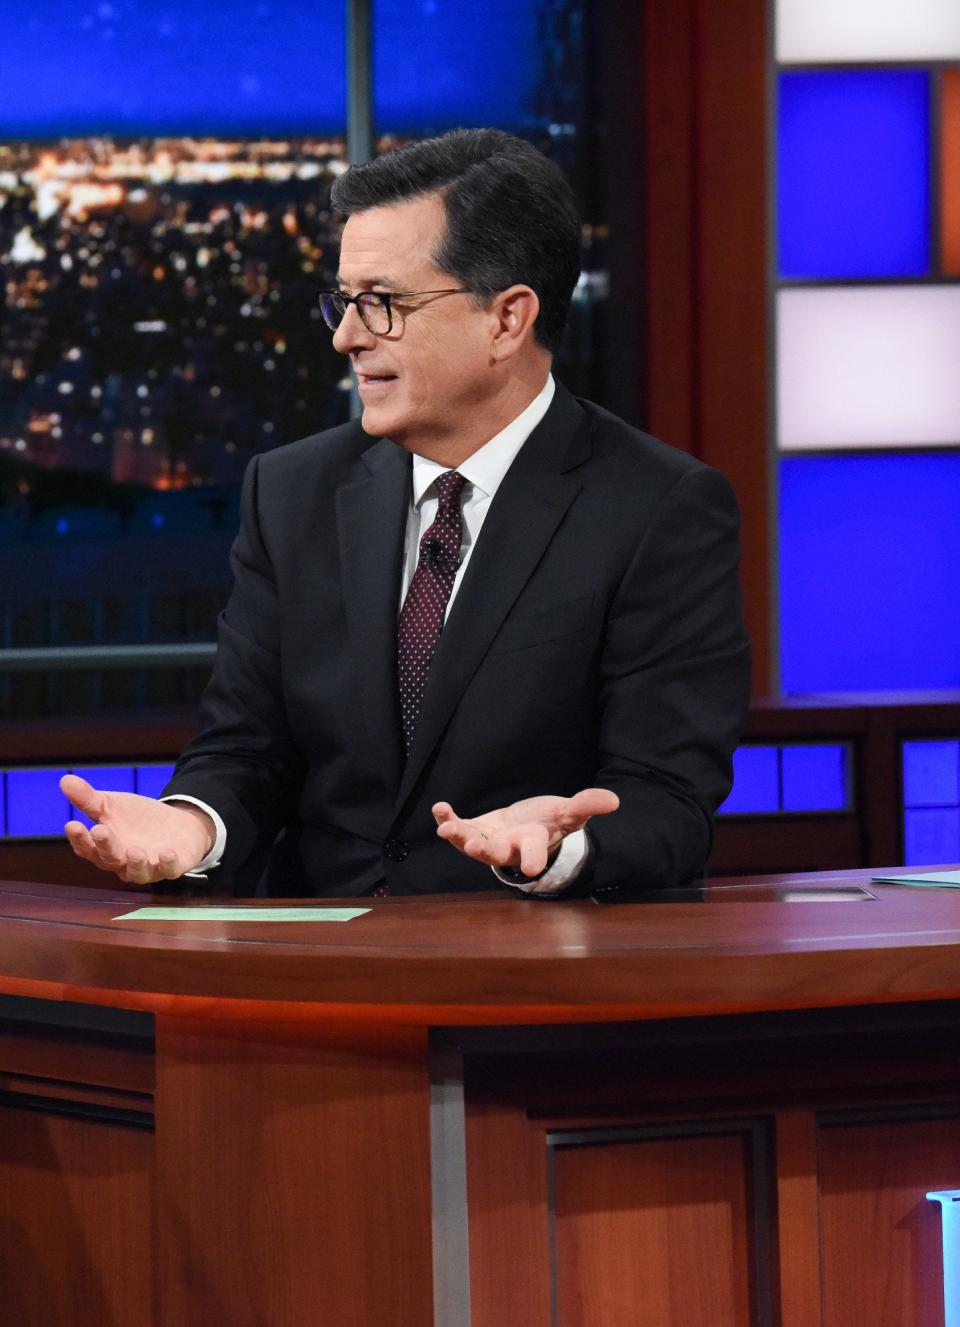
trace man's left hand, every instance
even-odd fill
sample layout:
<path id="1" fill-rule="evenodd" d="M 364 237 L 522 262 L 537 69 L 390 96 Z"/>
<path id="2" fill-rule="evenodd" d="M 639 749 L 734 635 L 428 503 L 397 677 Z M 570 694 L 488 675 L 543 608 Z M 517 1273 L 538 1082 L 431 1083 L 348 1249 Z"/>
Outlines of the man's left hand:
<path id="1" fill-rule="evenodd" d="M 579 791 L 572 797 L 540 796 L 522 800 L 511 805 L 472 819 L 461 819 L 449 803 L 439 802 L 431 808 L 437 823 L 437 834 L 469 857 L 498 868 L 515 867 L 531 878 L 541 874 L 564 838 L 571 833 L 584 827 L 590 818 L 618 810 L 619 798 L 611 791 L 599 787 Z"/>

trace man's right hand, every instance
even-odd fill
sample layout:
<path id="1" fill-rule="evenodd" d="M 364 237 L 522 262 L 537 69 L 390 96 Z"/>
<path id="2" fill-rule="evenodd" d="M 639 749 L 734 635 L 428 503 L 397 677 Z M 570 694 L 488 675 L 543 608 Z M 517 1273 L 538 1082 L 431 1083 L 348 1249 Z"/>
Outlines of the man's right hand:
<path id="1" fill-rule="evenodd" d="M 60 782 L 60 788 L 72 805 L 95 822 L 92 830 L 74 819 L 66 824 L 65 831 L 74 853 L 101 869 L 115 873 L 125 883 L 144 885 L 177 878 L 194 869 L 213 847 L 216 832 L 212 820 L 199 808 L 185 803 L 173 804 L 134 794 L 99 791 L 78 775 L 65 775 Z"/>

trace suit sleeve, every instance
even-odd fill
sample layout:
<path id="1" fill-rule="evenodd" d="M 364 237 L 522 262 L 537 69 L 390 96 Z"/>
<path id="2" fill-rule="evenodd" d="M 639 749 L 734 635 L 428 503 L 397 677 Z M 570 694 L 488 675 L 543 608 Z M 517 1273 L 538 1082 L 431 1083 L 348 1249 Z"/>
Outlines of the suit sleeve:
<path id="1" fill-rule="evenodd" d="M 260 458 L 255 458 L 246 472 L 241 501 L 241 527 L 230 556 L 235 585 L 218 625 L 218 649 L 213 674 L 201 703 L 202 731 L 183 751 L 163 796 L 190 795 L 216 808 L 226 824 L 227 841 L 222 867 L 230 873 L 270 845 L 294 809 L 303 777 L 303 759 L 289 729 L 281 688 L 281 627 L 279 601 L 268 549 L 260 528 L 257 503 Z"/>
<path id="2" fill-rule="evenodd" d="M 622 800 L 620 812 L 593 820 L 588 828 L 596 853 L 588 878 L 576 884 L 575 892 L 674 887 L 701 875 L 711 847 L 713 813 L 732 785 L 732 757 L 749 701 L 749 644 L 742 621 L 739 581 L 738 510 L 728 482 L 716 471 L 699 466 L 684 473 L 661 500 L 613 600 L 601 651 L 599 766 L 596 785 L 614 790 Z"/>

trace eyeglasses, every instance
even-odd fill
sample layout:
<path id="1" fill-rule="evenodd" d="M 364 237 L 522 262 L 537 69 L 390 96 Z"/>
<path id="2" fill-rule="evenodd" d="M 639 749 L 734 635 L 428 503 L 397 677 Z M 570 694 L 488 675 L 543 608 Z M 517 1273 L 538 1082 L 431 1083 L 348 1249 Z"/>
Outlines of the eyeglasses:
<path id="1" fill-rule="evenodd" d="M 447 288 L 437 290 L 396 292 L 362 291 L 353 296 L 348 296 L 338 290 L 324 290 L 319 293 L 320 306 L 324 320 L 329 328 L 334 331 L 338 329 L 344 318 L 349 305 L 354 305 L 365 327 L 375 336 L 386 336 L 392 331 L 394 311 L 392 302 L 424 296 L 463 293 L 471 293 L 464 288 Z"/>

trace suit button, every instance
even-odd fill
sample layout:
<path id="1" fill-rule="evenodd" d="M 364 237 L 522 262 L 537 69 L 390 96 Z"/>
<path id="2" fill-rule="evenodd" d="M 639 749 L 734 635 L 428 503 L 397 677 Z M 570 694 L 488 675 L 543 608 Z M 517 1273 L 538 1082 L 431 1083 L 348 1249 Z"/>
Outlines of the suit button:
<path id="1" fill-rule="evenodd" d="M 395 839 L 388 839 L 385 845 L 385 852 L 388 859 L 393 862 L 398 863 L 404 861 L 409 854 L 409 846 L 403 840 Z"/>

